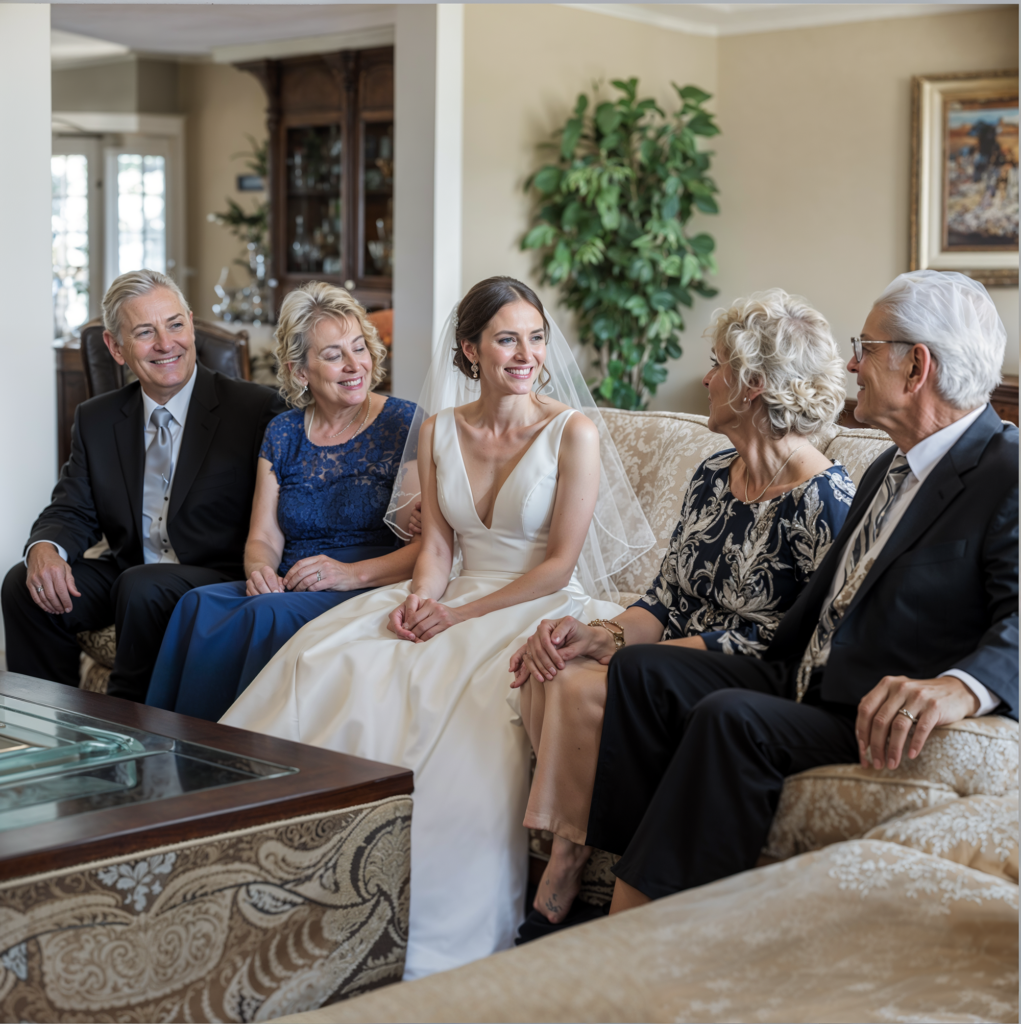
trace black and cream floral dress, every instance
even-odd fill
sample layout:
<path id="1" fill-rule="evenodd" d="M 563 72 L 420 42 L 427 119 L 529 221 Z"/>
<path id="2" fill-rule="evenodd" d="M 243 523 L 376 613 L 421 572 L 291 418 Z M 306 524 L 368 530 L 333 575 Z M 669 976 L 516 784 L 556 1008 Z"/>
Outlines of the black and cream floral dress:
<path id="1" fill-rule="evenodd" d="M 700 635 L 709 650 L 760 657 L 771 641 L 782 616 L 790 608 L 822 560 L 845 521 L 856 487 L 844 468 L 838 464 L 774 499 L 745 504 L 730 491 L 729 470 L 738 453 L 729 448 L 706 459 L 696 470 L 685 496 L 682 512 L 657 577 L 645 595 L 634 606 L 651 612 L 664 624 L 663 640 Z"/>

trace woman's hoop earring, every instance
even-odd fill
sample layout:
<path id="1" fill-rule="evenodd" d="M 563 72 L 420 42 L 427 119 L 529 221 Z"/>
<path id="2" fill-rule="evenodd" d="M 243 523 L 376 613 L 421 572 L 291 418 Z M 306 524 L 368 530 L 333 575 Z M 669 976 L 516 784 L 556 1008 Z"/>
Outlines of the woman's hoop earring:
<path id="1" fill-rule="evenodd" d="M 478 362 L 472 362 L 471 367 L 471 374 L 473 380 L 478 380 L 480 373 L 479 369 Z"/>

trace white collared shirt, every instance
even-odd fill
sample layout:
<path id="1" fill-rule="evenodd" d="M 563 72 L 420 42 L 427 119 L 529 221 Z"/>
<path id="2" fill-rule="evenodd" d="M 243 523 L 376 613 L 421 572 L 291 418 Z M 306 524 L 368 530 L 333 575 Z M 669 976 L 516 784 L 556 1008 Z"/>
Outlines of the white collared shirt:
<path id="1" fill-rule="evenodd" d="M 173 479 L 176 474 L 183 433 L 191 398 L 197 375 L 197 365 L 189 379 L 178 393 L 166 403 L 166 407 L 173 418 L 169 426 L 172 442 L 172 474 L 170 490 L 172 493 Z M 160 407 L 142 388 L 143 412 L 143 452 L 147 450 L 156 433 L 156 427 L 151 422 L 152 411 Z M 160 555 L 150 552 L 143 544 L 143 552 L 145 563 L 167 562 L 178 563 L 179 560 L 171 545 L 166 553 Z M 36 541 L 26 549 L 24 561 L 26 565 L 29 551 L 38 543 L 52 543 L 62 560 L 67 561 L 67 551 L 60 545 L 52 541 Z M 143 536 L 148 536 L 152 521 L 143 511 L 142 520 Z"/>
<path id="2" fill-rule="evenodd" d="M 197 374 L 197 365 L 187 382 L 164 406 L 173 417 L 168 428 L 171 436 L 172 450 L 172 471 L 170 485 L 167 491 L 168 498 L 172 493 L 174 478 L 176 474 L 184 429 Z M 142 389 L 144 434 L 143 443 L 146 452 L 156 435 L 158 429 L 151 421 L 153 411 L 161 407 Z M 143 555 L 146 564 L 165 563 L 180 563 L 171 543 L 167 540 L 167 548 L 159 553 L 151 551 L 147 546 L 143 545 Z M 151 519 L 142 509 L 142 537 L 148 537 L 151 527 Z"/>
<path id="3" fill-rule="evenodd" d="M 906 512 L 921 485 L 936 466 L 985 410 L 983 405 L 917 443 L 905 454 L 898 448 L 896 455 L 904 454 L 910 468 L 884 520 L 882 528 L 869 552 L 870 556 L 878 556 L 887 541 Z M 997 708 L 1001 700 L 989 691 L 987 687 L 965 671 L 952 667 L 939 674 L 959 678 L 979 699 L 979 707 L 974 717 L 986 715 Z M 846 563 L 850 546 L 847 542 L 841 555 L 826 602 L 827 607 L 835 598 L 840 582 L 844 580 Z M 830 648 L 828 643 L 822 652 L 823 663 L 828 659 Z M 882 489 L 877 492 L 875 502 Z"/>

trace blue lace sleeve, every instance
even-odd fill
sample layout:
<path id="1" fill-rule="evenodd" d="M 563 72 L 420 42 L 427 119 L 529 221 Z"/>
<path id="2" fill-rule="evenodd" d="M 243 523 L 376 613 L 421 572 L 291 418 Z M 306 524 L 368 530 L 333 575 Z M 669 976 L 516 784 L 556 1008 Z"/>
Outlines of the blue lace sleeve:
<path id="1" fill-rule="evenodd" d="M 273 418 L 266 428 L 259 456 L 269 461 L 280 484 L 280 474 L 278 469 L 283 453 L 283 444 L 287 436 L 293 432 L 295 412 L 303 418 L 303 410 L 289 410 Z"/>

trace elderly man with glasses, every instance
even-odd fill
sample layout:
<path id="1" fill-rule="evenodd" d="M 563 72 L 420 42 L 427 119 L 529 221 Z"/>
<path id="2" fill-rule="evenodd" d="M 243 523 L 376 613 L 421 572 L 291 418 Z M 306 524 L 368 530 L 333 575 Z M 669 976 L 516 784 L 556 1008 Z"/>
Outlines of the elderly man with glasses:
<path id="1" fill-rule="evenodd" d="M 823 764 L 856 762 L 895 770 L 903 757 L 916 758 L 934 727 L 989 713 L 1018 718 L 1018 429 L 1001 421 L 987 401 L 998 382 L 1007 336 L 987 290 L 964 275 L 926 270 L 903 274 L 875 301 L 847 367 L 858 379 L 856 419 L 887 432 L 895 445 L 876 459 L 862 480 L 845 524 L 812 580 L 778 628 L 774 641 L 760 661 L 659 644 L 623 648 L 610 661 L 606 713 L 587 835 L 590 845 L 620 854 L 611 913 L 752 868 L 765 842 L 786 776 Z"/>

